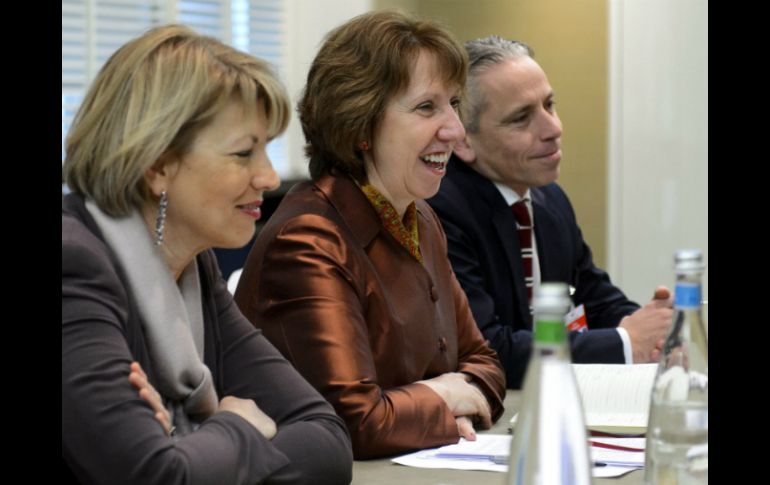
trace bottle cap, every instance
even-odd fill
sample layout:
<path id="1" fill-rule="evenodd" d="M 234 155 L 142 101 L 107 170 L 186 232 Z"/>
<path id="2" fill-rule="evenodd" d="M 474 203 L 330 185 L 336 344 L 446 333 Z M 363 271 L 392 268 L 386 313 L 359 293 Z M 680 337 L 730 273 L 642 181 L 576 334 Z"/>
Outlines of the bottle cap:
<path id="1" fill-rule="evenodd" d="M 702 261 L 702 251 L 699 249 L 680 249 L 675 252 L 675 270 L 682 272 L 702 272 L 705 267 Z"/>
<path id="2" fill-rule="evenodd" d="M 548 313 L 565 314 L 570 309 L 571 303 L 569 292 L 568 285 L 564 283 L 542 283 L 536 290 L 532 300 L 533 310 L 535 314 L 544 313 Z"/>

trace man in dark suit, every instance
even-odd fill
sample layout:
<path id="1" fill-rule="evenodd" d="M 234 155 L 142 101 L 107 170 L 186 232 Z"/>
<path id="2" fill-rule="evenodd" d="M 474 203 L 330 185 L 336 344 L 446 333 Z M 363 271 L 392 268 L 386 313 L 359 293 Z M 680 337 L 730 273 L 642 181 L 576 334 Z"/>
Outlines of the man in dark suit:
<path id="1" fill-rule="evenodd" d="M 608 274 L 593 264 L 590 247 L 584 241 L 569 199 L 555 181 L 560 170 L 562 125 L 554 107 L 553 92 L 544 72 L 532 57 L 533 51 L 524 44 L 493 36 L 465 43 L 471 60 L 468 80 L 469 106 L 465 142 L 457 144 L 439 192 L 429 203 L 440 217 L 448 239 L 450 260 L 469 301 L 478 326 L 497 352 L 505 369 L 509 388 L 521 388 L 532 344 L 532 322 L 529 294 L 540 282 L 553 281 L 567 282 L 574 290 L 572 297 L 577 313 L 584 312 L 587 328 L 586 332 L 570 331 L 571 350 L 574 363 L 636 363 L 657 361 L 661 344 L 671 318 L 671 295 L 665 287 L 658 287 L 652 300 L 641 308 L 610 282 Z M 512 204 L 522 200 L 519 211 L 515 217 Z"/>

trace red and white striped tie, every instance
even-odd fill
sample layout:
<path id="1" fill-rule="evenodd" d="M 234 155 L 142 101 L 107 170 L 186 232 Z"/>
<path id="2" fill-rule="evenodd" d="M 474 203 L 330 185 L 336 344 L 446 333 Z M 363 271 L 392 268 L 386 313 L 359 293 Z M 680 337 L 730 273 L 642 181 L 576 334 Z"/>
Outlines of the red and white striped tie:
<path id="1" fill-rule="evenodd" d="M 517 228 L 524 272 L 528 301 L 531 302 L 534 281 L 533 272 L 533 257 L 532 234 L 532 223 L 529 211 L 523 198 L 511 206 L 517 223 Z"/>

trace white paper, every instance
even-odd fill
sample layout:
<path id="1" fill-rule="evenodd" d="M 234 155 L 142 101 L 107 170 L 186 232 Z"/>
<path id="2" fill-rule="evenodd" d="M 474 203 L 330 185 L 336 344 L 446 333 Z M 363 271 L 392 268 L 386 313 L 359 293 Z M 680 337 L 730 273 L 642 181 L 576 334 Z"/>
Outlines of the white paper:
<path id="1" fill-rule="evenodd" d="M 512 435 L 477 434 L 477 441 L 468 441 L 461 438 L 457 444 L 423 450 L 391 459 L 395 463 L 411 467 L 508 472 L 507 464 L 497 464 L 489 458 L 494 456 L 507 458 L 509 457 Z M 631 452 L 590 446 L 589 452 L 592 460 L 599 462 L 607 463 L 607 466 L 593 467 L 592 472 L 593 477 L 617 477 L 644 466 L 644 452 Z M 634 448 L 644 448 L 645 442 L 644 438 L 603 438 L 594 437 L 591 441 Z M 448 455 L 455 455 L 454 459 Z"/>
<path id="2" fill-rule="evenodd" d="M 573 368 L 582 399 L 585 415 L 586 426 L 590 429 L 596 429 L 612 427 L 629 427 L 646 428 L 649 411 L 650 396 L 658 364 L 638 364 L 630 365 L 608 364 L 573 364 Z"/>
<path id="3" fill-rule="evenodd" d="M 638 469 L 633 467 L 609 466 L 603 467 L 596 467 L 592 468 L 592 476 L 599 478 L 612 478 L 619 477 L 626 474 Z"/>
<path id="4" fill-rule="evenodd" d="M 507 472 L 508 468 L 507 464 L 497 464 L 489 458 L 495 456 L 508 457 L 510 453 L 511 435 L 477 434 L 477 441 L 468 441 L 463 438 L 456 444 L 424 450 L 394 458 L 393 462 L 403 465 L 424 468 L 435 468 Z M 453 454 L 463 458 L 438 458 L 438 454 L 445 455 Z"/>

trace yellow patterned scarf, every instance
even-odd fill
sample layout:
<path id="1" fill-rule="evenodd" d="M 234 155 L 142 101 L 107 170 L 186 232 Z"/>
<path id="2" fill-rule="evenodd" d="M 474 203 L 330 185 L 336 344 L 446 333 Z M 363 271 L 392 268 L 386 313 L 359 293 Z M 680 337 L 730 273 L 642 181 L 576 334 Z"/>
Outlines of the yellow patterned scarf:
<path id="1" fill-rule="evenodd" d="M 377 213 L 387 231 L 419 262 L 422 263 L 423 259 L 420 251 L 416 205 L 413 201 L 407 208 L 402 222 L 392 204 L 372 185 L 366 184 L 359 186 Z"/>

